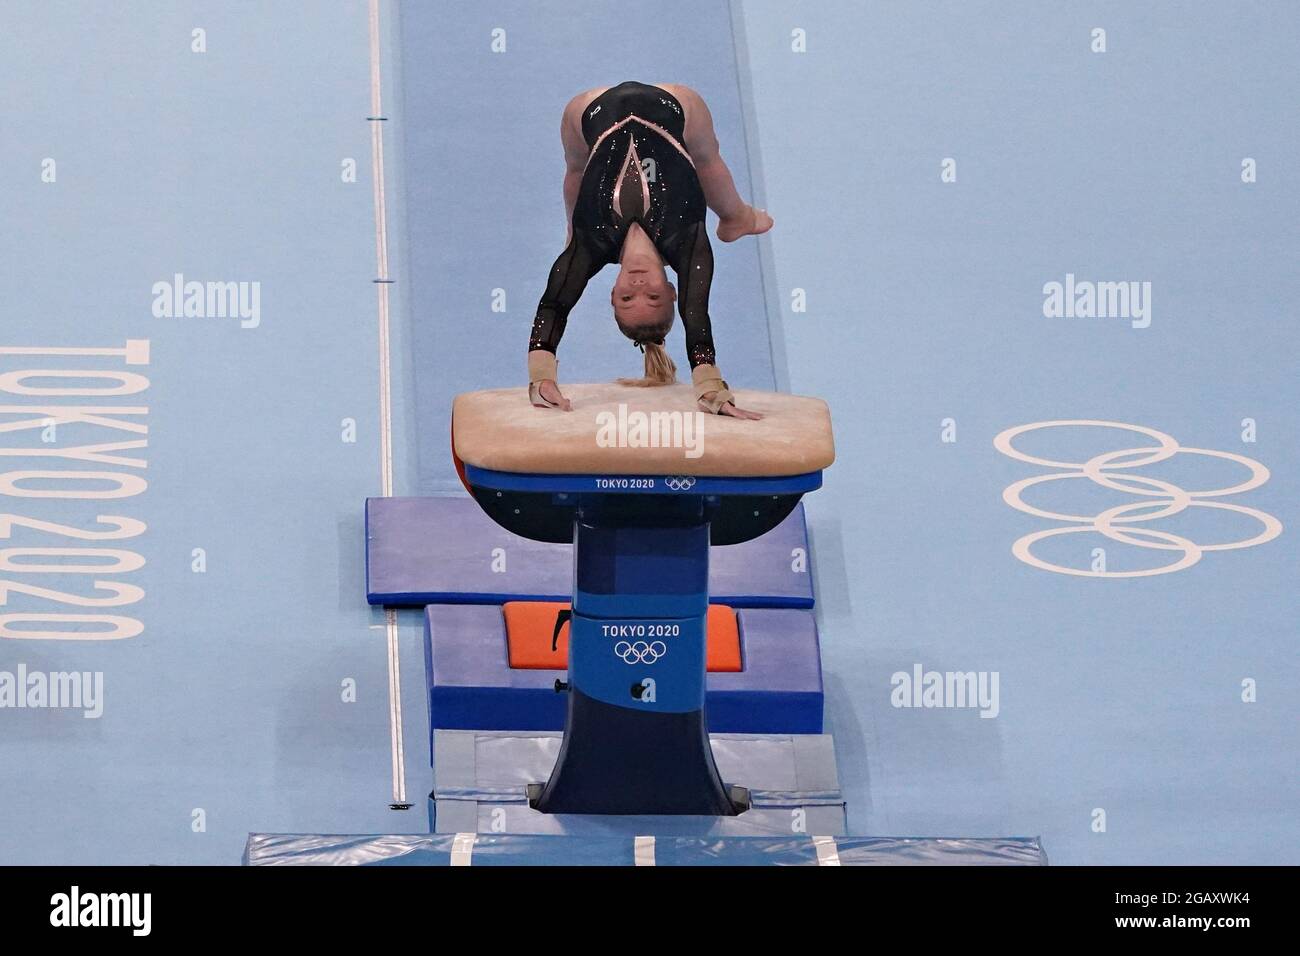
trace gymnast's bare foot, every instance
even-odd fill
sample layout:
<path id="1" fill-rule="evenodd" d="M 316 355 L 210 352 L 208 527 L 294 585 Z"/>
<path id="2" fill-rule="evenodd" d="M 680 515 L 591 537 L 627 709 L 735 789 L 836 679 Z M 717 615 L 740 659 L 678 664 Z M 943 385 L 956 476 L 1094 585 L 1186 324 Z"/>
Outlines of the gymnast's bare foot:
<path id="1" fill-rule="evenodd" d="M 772 217 L 764 210 L 747 205 L 737 216 L 720 220 L 716 232 L 719 239 L 724 242 L 731 242 L 748 235 L 760 235 L 771 229 L 774 223 Z"/>
<path id="2" fill-rule="evenodd" d="M 571 402 L 559 391 L 557 383 L 553 380 L 545 380 L 540 383 L 537 390 L 540 395 L 549 405 L 537 405 L 537 407 L 557 407 L 564 411 L 572 411 Z"/>

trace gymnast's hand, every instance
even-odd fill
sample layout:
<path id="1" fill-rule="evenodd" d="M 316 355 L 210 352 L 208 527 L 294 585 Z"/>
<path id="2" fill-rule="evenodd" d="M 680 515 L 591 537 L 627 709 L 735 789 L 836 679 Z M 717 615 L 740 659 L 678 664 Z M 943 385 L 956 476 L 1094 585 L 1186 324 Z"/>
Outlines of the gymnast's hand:
<path id="1" fill-rule="evenodd" d="M 532 403 L 537 407 L 557 407 L 564 411 L 572 411 L 571 402 L 559 391 L 557 382 L 549 379 L 538 383 L 537 391 L 540 396 L 547 404 L 543 405 L 535 401 Z"/>
<path id="2" fill-rule="evenodd" d="M 738 408 L 733 402 L 725 402 L 718 410 L 717 414 L 747 420 L 761 420 L 762 416 L 761 414 Z M 717 392 L 710 392 L 702 397 L 702 402 L 709 402 Z"/>
<path id="3" fill-rule="evenodd" d="M 724 242 L 731 242 L 748 235 L 760 235 L 771 229 L 774 223 L 772 218 L 765 210 L 746 205 L 734 216 L 720 220 L 716 232 L 719 239 Z"/>

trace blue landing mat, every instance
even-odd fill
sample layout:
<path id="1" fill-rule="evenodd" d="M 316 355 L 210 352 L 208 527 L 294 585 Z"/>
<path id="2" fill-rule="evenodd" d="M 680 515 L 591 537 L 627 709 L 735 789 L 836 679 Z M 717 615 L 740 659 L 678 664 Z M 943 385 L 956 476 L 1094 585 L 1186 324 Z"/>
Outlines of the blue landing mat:
<path id="1" fill-rule="evenodd" d="M 244 865 L 485 866 L 585 865 L 608 866 L 653 865 L 661 866 L 968 865 L 1048 865 L 1047 857 L 1038 838 L 953 839 L 872 837 L 642 837 L 574 837 L 516 834 L 348 835 L 250 834 L 243 858 Z"/>

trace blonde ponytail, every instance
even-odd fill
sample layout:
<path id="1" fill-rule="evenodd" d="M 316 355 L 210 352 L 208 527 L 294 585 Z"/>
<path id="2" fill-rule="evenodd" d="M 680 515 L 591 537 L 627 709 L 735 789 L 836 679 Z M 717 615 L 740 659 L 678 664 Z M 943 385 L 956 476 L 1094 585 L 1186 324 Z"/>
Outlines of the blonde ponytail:
<path id="1" fill-rule="evenodd" d="M 637 343 L 644 353 L 644 378 L 619 378 L 618 384 L 637 387 L 654 387 L 674 384 L 676 380 L 676 367 L 663 344 L 658 342 Z"/>

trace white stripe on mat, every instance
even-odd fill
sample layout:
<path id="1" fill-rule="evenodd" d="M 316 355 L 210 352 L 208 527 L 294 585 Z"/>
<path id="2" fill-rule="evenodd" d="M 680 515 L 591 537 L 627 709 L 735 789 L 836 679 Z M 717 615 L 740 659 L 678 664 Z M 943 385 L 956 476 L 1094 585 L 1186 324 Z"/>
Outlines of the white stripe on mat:
<path id="1" fill-rule="evenodd" d="M 477 839 L 477 833 L 468 832 L 456 833 L 453 840 L 450 861 L 450 866 L 471 866 L 473 850 Z"/>
<path id="2" fill-rule="evenodd" d="M 634 840 L 634 865 L 639 866 L 655 866 L 655 836 L 636 836 Z"/>
<path id="3" fill-rule="evenodd" d="M 836 840 L 830 836 L 813 836 L 812 840 L 815 848 L 819 866 L 841 866 Z"/>

